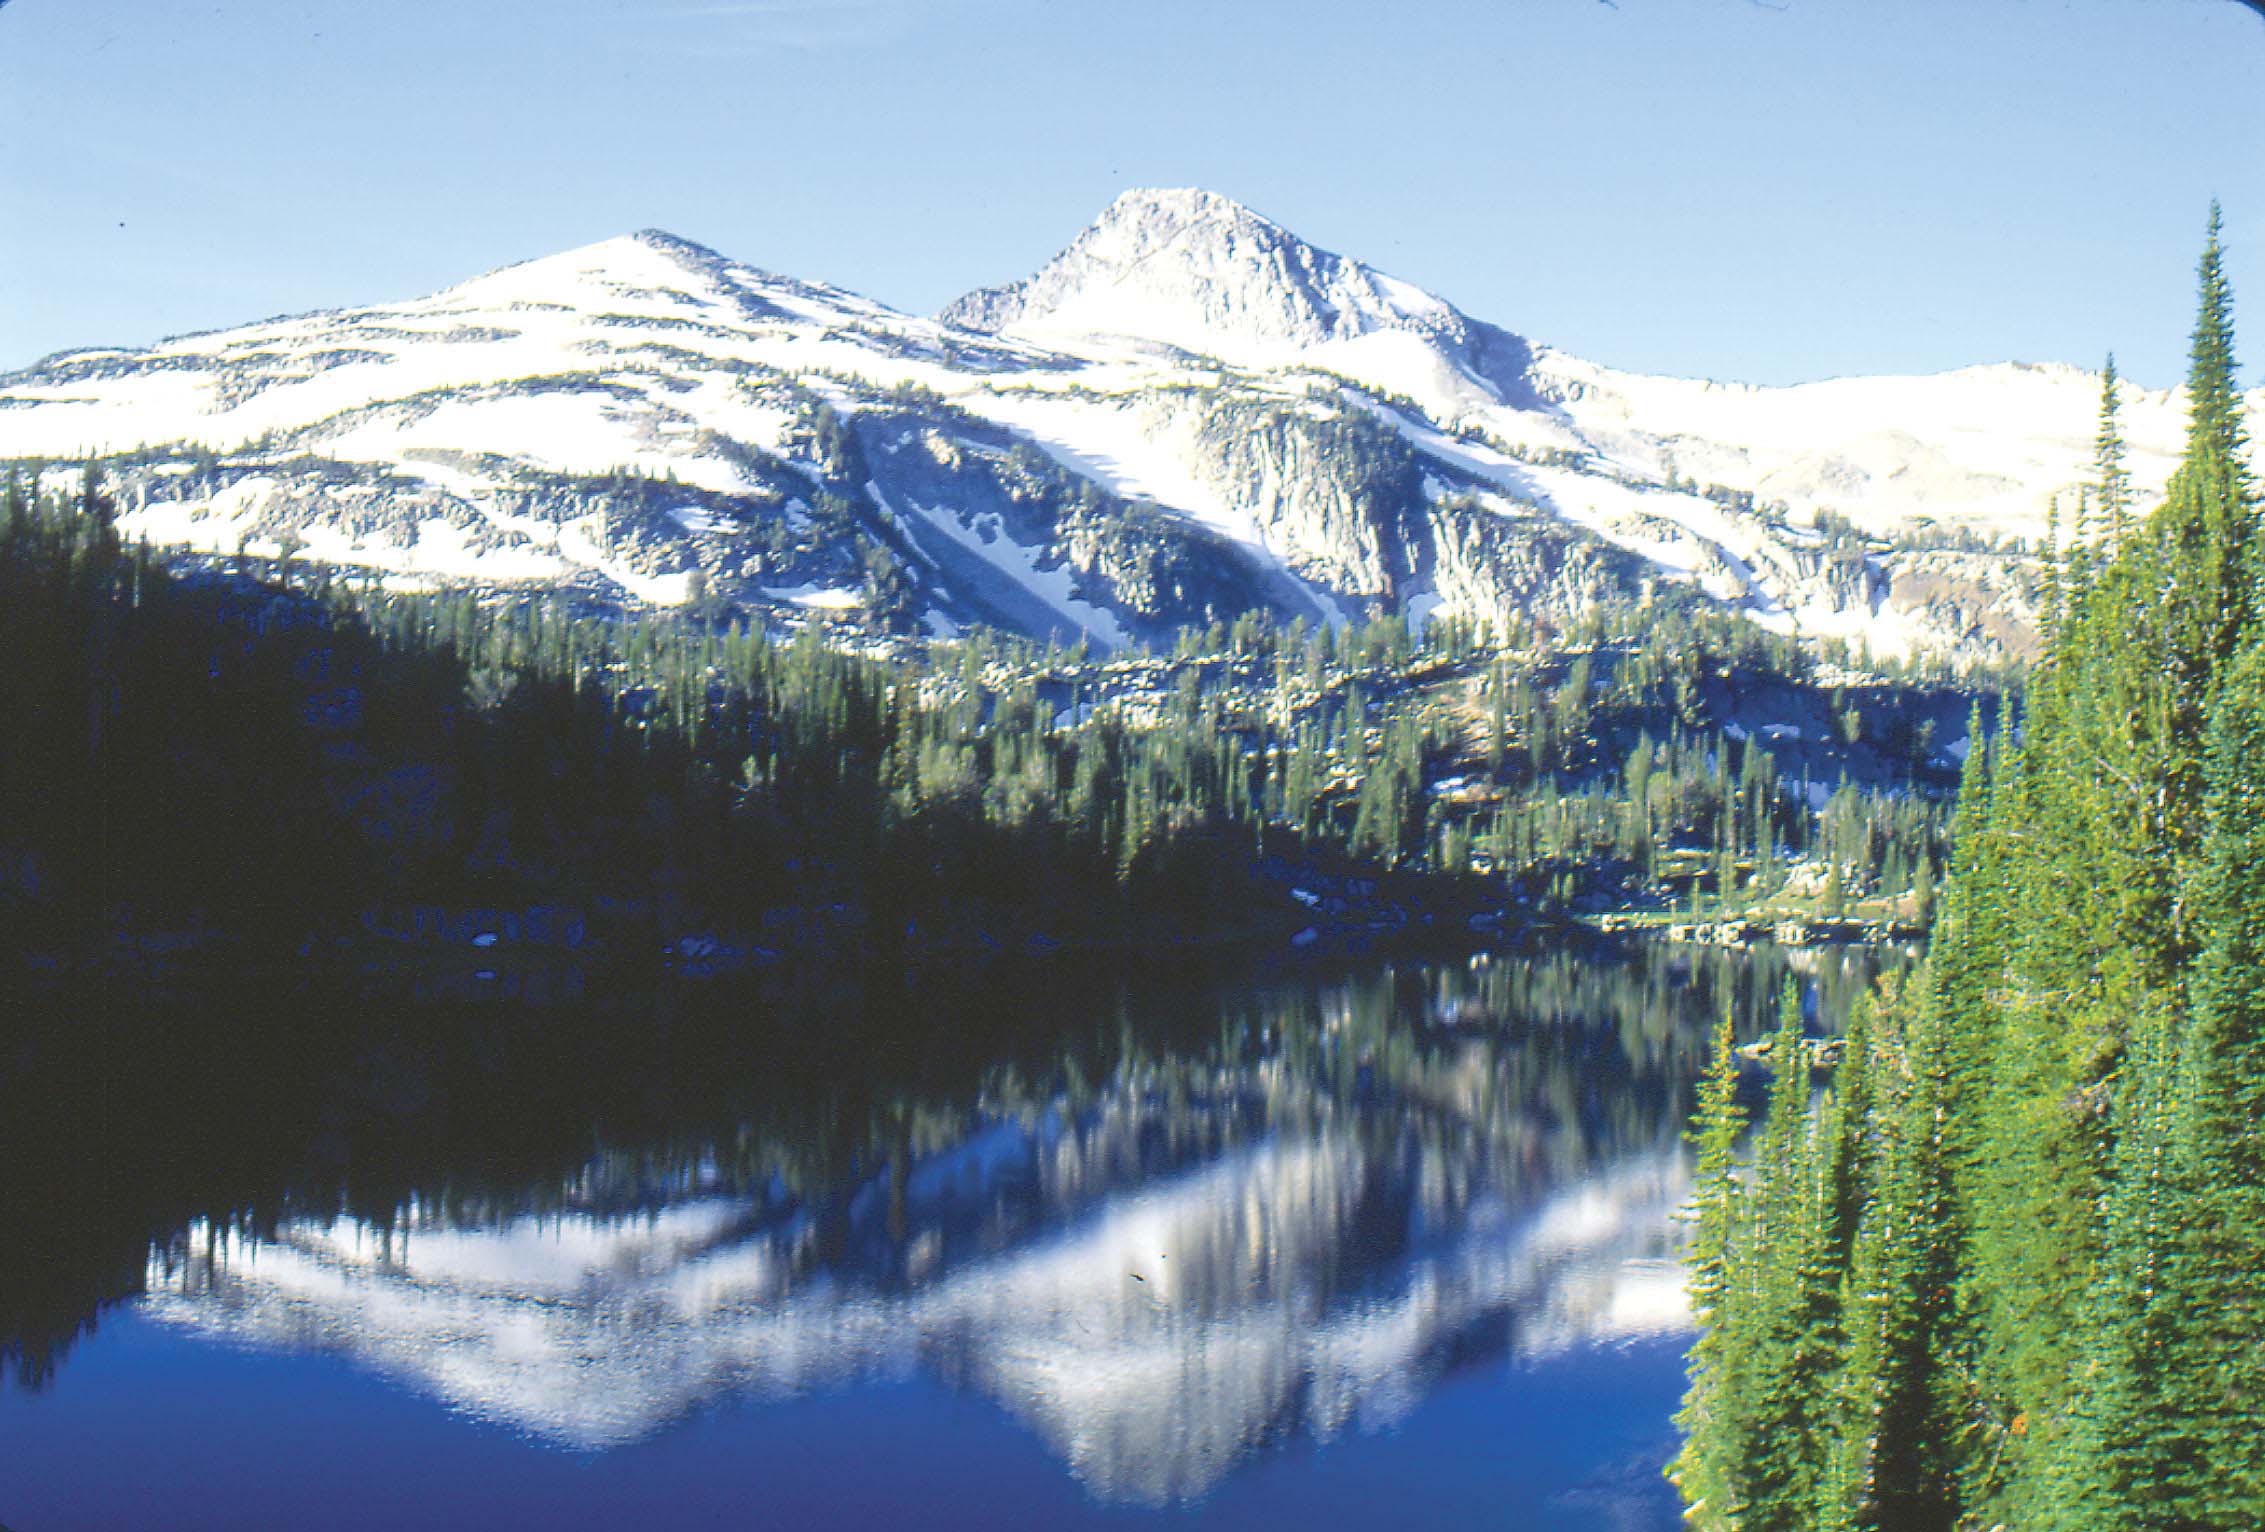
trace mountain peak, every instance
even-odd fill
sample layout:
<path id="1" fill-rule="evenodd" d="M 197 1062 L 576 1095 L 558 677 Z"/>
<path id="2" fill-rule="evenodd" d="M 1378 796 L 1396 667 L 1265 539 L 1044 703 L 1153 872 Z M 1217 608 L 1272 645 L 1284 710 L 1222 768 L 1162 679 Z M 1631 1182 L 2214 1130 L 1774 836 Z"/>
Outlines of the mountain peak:
<path id="1" fill-rule="evenodd" d="M 1245 363 L 1270 364 L 1316 346 L 1390 329 L 1432 334 L 1460 328 L 1461 316 L 1438 298 L 1308 242 L 1231 198 L 1199 188 L 1133 189 L 1118 196 L 1080 236 L 1029 279 L 968 294 L 943 311 L 945 321 L 965 328 L 1037 338 L 1076 335 L 1126 337 Z"/>
<path id="2" fill-rule="evenodd" d="M 1232 198 L 1198 187 L 1134 188 L 1123 191 L 1095 221 L 1094 228 L 1143 221 L 1170 221 L 1180 223 L 1249 223 L 1282 232 L 1280 226 Z"/>
<path id="3" fill-rule="evenodd" d="M 642 228 L 494 270 L 436 294 L 455 304 L 474 303 L 504 307 L 530 303 L 600 313 L 655 306 L 684 318 L 715 306 L 753 320 L 772 313 L 761 300 L 761 289 L 782 284 L 782 278 L 732 260 L 712 248 L 659 228 Z"/>
<path id="4" fill-rule="evenodd" d="M 725 257 L 711 248 L 663 229 L 648 226 L 623 237 L 628 240 L 661 252 L 701 263 L 725 263 Z"/>

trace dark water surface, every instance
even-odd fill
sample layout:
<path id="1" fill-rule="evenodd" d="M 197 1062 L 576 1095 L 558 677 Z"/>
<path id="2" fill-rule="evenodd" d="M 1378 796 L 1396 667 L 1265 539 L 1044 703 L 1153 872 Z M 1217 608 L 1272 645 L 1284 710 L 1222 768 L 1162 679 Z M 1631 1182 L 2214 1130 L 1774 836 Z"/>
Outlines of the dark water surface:
<path id="1" fill-rule="evenodd" d="M 1439 964 L 1076 983 L 1038 972 L 875 1001 L 758 1002 L 703 988 L 547 1006 L 276 997 L 151 1005 L 112 996 L 16 1007 L 0 1064 L 0 1520 L 16 1532 L 125 1528 L 1108 1526 L 1669 1528 L 1679 1521 L 1662 1480 L 1687 1335 L 1673 1213 L 1687 1186 L 1681 1131 L 1711 1019 L 1727 995 L 1756 1030 L 1789 967 L 1833 1025 L 1870 966 L 1854 953 L 1725 953 L 1580 942 Z"/>

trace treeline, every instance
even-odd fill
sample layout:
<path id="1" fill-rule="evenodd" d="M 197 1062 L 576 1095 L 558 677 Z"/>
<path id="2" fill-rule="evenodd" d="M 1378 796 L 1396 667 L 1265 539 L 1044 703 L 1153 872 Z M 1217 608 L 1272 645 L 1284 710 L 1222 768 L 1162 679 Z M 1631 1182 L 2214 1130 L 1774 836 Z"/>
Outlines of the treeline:
<path id="1" fill-rule="evenodd" d="M 1296 912 L 1284 890 L 1253 898 L 1260 857 L 1388 873 L 1406 830 L 1347 810 L 1293 826 L 1277 815 L 1284 785 L 1225 695 L 1186 685 L 1150 720 L 1084 706 L 973 641 L 911 665 L 830 648 L 815 627 L 782 645 L 759 627 L 710 625 L 695 614 L 577 612 L 565 599 L 497 600 L 466 592 L 407 594 L 278 565 L 170 572 L 117 536 L 114 511 L 92 470 L 76 494 L 43 494 L 14 476 L 0 505 L 0 637 L 14 660 L 0 675 L 0 890 L 11 946 L 51 954 L 122 933 L 210 929 L 302 944 L 389 898 L 510 907 L 563 898 L 623 925 L 670 933 L 785 914 L 788 938 L 818 925 L 879 944 L 1234 936 Z M 1412 775 L 1396 791 L 1406 806 L 1423 796 Z"/>
<path id="2" fill-rule="evenodd" d="M 988 911 L 1019 896 L 1031 910 L 1137 910 L 1147 929 L 1193 934 L 1251 912 L 1209 879 L 1261 857 L 1450 876 L 1496 874 L 1527 897 L 1560 904 L 1601 885 L 1622 896 L 1658 885 L 1677 851 L 1678 887 L 1749 899 L 1786 878 L 1786 855 L 1821 853 L 1847 892 L 1928 890 L 1947 839 L 1946 808 L 1917 793 L 1840 787 L 1815 814 L 1764 747 L 1714 728 L 1698 679 L 1735 693 L 1743 667 L 1805 667 L 1799 651 L 1742 623 L 1661 621 L 1641 646 L 1489 665 L 1485 686 L 1495 705 L 1479 792 L 1437 793 L 1441 773 L 1470 762 L 1472 742 L 1435 679 L 1492 652 L 1451 623 L 1415 639 L 1397 615 L 1339 628 L 1275 627 L 1260 614 L 1189 638 L 1176 662 L 1110 663 L 976 638 L 888 661 L 841 652 L 808 628 L 783 645 L 757 627 L 711 625 L 665 613 L 571 619 L 554 604 L 369 593 L 337 594 L 390 649 L 408 655 L 444 651 L 465 664 L 474 696 L 510 697 L 520 685 L 594 699 L 597 754 L 629 738 L 674 780 L 722 786 L 728 864 L 772 889 L 820 867 L 835 881 L 829 896 L 870 902 L 877 915 Z M 554 700 L 526 748 L 568 727 Z M 1562 670 L 1542 702 L 1533 678 Z"/>
<path id="3" fill-rule="evenodd" d="M 886 946 L 1227 937 L 1301 920 L 1290 891 L 1306 875 L 1419 878 L 1446 901 L 1521 899 L 1539 909 L 1651 899 L 1750 905 L 1791 885 L 1797 858 L 1824 862 L 1828 912 L 1863 894 L 1907 895 L 1923 916 L 1945 846 L 1945 809 L 1929 782 L 1934 722 L 1832 694 L 1815 748 L 1878 766 L 1866 783 L 1816 781 L 1730 715 L 1759 686 L 1817 706 L 1812 660 L 1795 644 L 1731 617 L 1667 605 L 1644 620 L 1598 612 L 1571 633 L 1441 620 L 1418 636 L 1398 615 L 1343 626 L 1278 625 L 1261 612 L 1186 633 L 1175 656 L 1095 657 L 978 633 L 958 643 L 847 650 L 816 624 L 785 640 L 705 606 L 618 614 L 553 596 L 407 592 L 289 560 L 214 559 L 170 571 L 118 537 L 113 506 L 92 468 L 72 493 L 40 493 L 41 474 L 11 476 L 0 509 L 0 638 L 16 661 L 1 674 L 0 897 L 16 945 L 46 953 L 162 927 L 303 944 L 390 900 L 508 908 L 564 900 L 638 932 L 770 926 L 798 945 L 816 926 Z"/>
<path id="4" fill-rule="evenodd" d="M 670 932 L 782 909 L 843 916 L 876 939 L 934 936 L 992 921 L 1063 936 L 1129 934 L 1151 915 L 1170 931 L 1237 928 L 1252 912 L 1242 885 L 1261 828 L 1246 755 L 1215 728 L 1216 707 L 1197 706 L 1168 729 L 1133 731 L 1108 718 L 1060 732 L 1027 686 L 932 695 L 920 676 L 823 646 L 814 631 L 782 648 L 749 628 L 722 631 L 664 618 L 577 616 L 561 602 L 484 603 L 469 595 L 394 595 L 317 579 L 296 591 L 212 573 L 175 577 L 117 538 L 111 509 L 92 473 L 79 495 L 41 497 L 12 480 L 0 511 L 0 636 L 13 660 L 0 677 L 0 890 L 12 942 L 33 952 L 71 949 L 118 931 L 206 927 L 299 943 L 390 897 L 511 905 L 549 898 L 601 903 L 629 923 Z"/>
<path id="5" fill-rule="evenodd" d="M 1622 901 L 1703 899 L 1710 908 L 1757 906 L 1783 896 L 1805 872 L 1822 884 L 1798 896 L 1837 916 L 1863 896 L 1895 895 L 1924 922 L 1948 847 L 1950 787 L 1957 771 L 1939 766 L 1940 713 L 1994 697 L 1970 687 L 1880 684 L 1859 692 L 1819 683 L 1824 666 L 1798 642 L 1726 613 L 1670 604 L 1642 617 L 1598 609 L 1567 631 L 1548 632 L 1513 615 L 1496 625 L 1440 618 L 1415 637 L 1397 615 L 1334 629 L 1275 624 L 1262 612 L 1184 633 L 1173 658 L 1176 678 L 1262 699 L 1269 725 L 1253 737 L 1277 763 L 1268 812 L 1313 830 L 1328 821 L 1373 854 L 1501 874 L 1524 896 L 1562 905 L 1585 894 Z"/>
<path id="6" fill-rule="evenodd" d="M 1691 1285 L 1701 1325 L 1675 1477 L 1694 1525 L 1723 1528 L 2253 1529 L 2265 1525 L 2265 634 L 2259 609 L 2259 496 L 2248 468 L 2216 211 L 2212 214 L 2191 363 L 2188 449 L 2162 503 L 2102 559 L 2081 547 L 2057 570 L 2047 657 L 2032 682 L 2022 724 L 1969 758 L 1951 881 L 1929 961 L 1911 984 L 1855 1011 L 1828 1091 L 1813 1101 L 1799 1015 L 1789 1009 L 1770 1050 L 1777 1075 L 1748 1166 L 1736 1154 L 1744 1124 L 1727 1024 L 1696 1130 L 1700 1159 Z M 2112 528 L 2126 523 L 2113 376 L 2104 397 L 2092 510 Z"/>

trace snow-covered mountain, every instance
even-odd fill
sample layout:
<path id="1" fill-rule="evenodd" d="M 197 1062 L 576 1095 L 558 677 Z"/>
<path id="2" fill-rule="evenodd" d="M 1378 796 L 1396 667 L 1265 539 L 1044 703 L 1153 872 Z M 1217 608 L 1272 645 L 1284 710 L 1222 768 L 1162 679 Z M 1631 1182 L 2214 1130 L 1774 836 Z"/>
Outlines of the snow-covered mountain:
<path id="1" fill-rule="evenodd" d="M 1255 607 L 1319 622 L 1387 608 L 1561 622 L 1595 602 L 1638 603 L 1680 586 L 1784 630 L 1979 657 L 2024 642 L 2032 621 L 2027 561 L 1967 538 L 2042 537 L 2048 499 L 2085 478 L 2098 379 L 2075 368 L 1999 365 L 1941 375 L 1760 388 L 1628 375 L 1546 349 L 1204 191 L 1130 191 L 1032 278 L 965 296 L 933 320 L 745 265 L 653 230 L 501 270 L 418 301 L 260 322 L 133 350 L 72 351 L 0 379 L 0 459 L 109 457 L 126 529 L 164 545 L 296 555 L 384 571 L 397 581 L 562 585 L 657 604 L 694 598 L 949 634 L 971 621 L 1116 645 Z M 2175 396 L 2130 389 L 2124 415 L 2142 488 L 2166 478 L 2184 426 Z"/>
<path id="2" fill-rule="evenodd" d="M 1439 298 L 1358 262 L 1318 249 L 1230 199 L 1200 190 L 1127 192 L 1071 245 L 1028 280 L 969 294 L 943 311 L 947 323 L 1078 353 L 1144 343 L 1248 369 L 1334 370 L 1364 381 L 1405 384 L 1401 392 L 1460 392 L 1473 402 L 1509 400 L 1539 408 L 1527 376 L 1533 353 L 1523 339 L 1469 318 Z"/>

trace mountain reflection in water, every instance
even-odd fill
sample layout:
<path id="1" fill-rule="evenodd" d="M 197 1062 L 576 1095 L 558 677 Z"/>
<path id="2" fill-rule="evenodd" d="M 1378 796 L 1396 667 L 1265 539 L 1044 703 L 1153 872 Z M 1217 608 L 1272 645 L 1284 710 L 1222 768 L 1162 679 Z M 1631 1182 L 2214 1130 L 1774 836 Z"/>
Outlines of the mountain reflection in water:
<path id="1" fill-rule="evenodd" d="M 634 1142 L 603 1135 L 586 1161 L 519 1184 L 440 1163 L 392 1172 L 397 1198 L 355 1193 L 367 1172 L 282 1186 L 261 1205 L 196 1216 L 150 1244 L 139 1311 L 181 1332 L 252 1348 L 330 1353 L 460 1411 L 577 1450 L 618 1449 L 709 1406 L 922 1374 L 990 1399 L 1029 1429 L 1098 1499 L 1155 1505 L 1199 1499 L 1266 1443 L 1396 1423 L 1457 1367 L 1679 1331 L 1688 1323 L 1676 1257 L 1688 1166 L 1680 1135 L 1710 1018 L 1726 994 L 1757 1023 L 1789 958 L 1801 961 L 1832 1015 L 1869 966 L 1859 955 L 1693 955 L 1640 947 L 1537 954 L 1080 1002 L 1103 1019 L 1067 1027 L 1054 1048 L 1019 1024 L 980 1068 L 907 1064 L 907 1022 L 786 1069 L 761 1045 L 740 1060 L 765 1086 Z"/>

